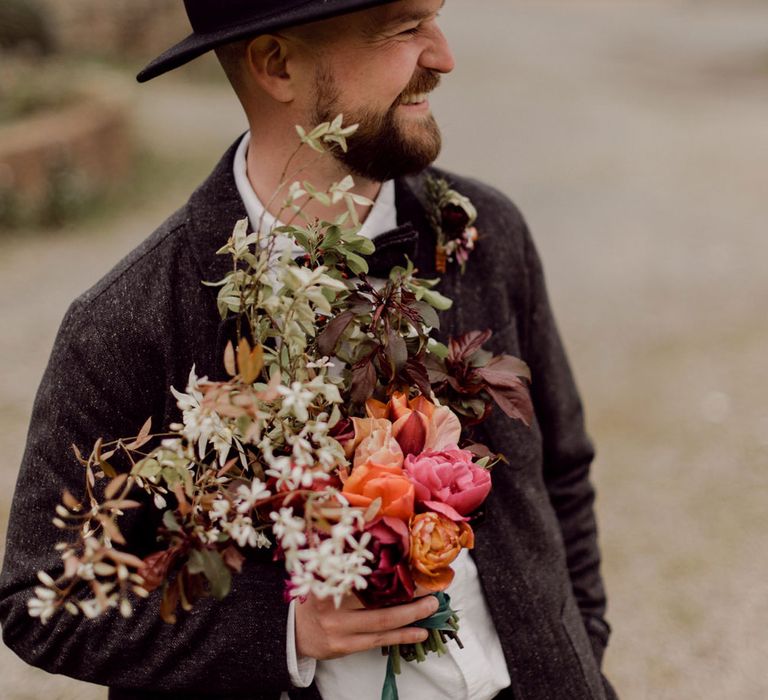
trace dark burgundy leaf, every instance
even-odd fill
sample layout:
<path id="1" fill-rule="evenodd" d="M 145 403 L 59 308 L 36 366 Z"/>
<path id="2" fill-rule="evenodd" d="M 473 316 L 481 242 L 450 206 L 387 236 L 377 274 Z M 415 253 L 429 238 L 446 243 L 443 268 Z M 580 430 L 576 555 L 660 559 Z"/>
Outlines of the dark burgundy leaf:
<path id="1" fill-rule="evenodd" d="M 492 337 L 492 330 L 485 331 L 471 331 L 455 338 L 451 338 L 449 342 L 449 361 L 457 363 L 467 363 L 474 352 L 478 350 Z"/>
<path id="2" fill-rule="evenodd" d="M 431 376 L 422 360 L 417 357 L 409 359 L 405 366 L 404 373 L 410 381 L 414 383 L 422 394 L 428 397 L 431 393 Z"/>
<path id="3" fill-rule="evenodd" d="M 441 360 L 433 355 L 429 355 L 424 364 L 429 376 L 430 384 L 438 384 L 444 382 L 448 379 L 448 374 L 443 360 Z"/>
<path id="4" fill-rule="evenodd" d="M 177 549 L 169 549 L 154 553 L 144 558 L 144 566 L 136 572 L 140 575 L 144 581 L 144 588 L 150 592 L 155 590 L 163 584 L 168 577 L 170 569 L 175 560 L 178 553 Z"/>
<path id="5" fill-rule="evenodd" d="M 372 396 L 376 385 L 376 371 L 372 361 L 374 356 L 371 356 L 353 366 L 352 375 L 352 381 L 350 393 L 350 400 L 354 403 L 363 403 Z"/>
<path id="6" fill-rule="evenodd" d="M 346 329 L 356 316 L 352 311 L 345 311 L 331 320 L 319 335 L 317 341 L 318 349 L 322 355 L 329 356 L 333 355 L 340 339 Z"/>
<path id="7" fill-rule="evenodd" d="M 529 390 L 526 384 L 519 380 L 518 386 L 514 388 L 503 388 L 487 385 L 486 390 L 505 414 L 511 418 L 522 421 L 526 426 L 530 427 L 533 416 L 533 407 Z"/>
<path id="8" fill-rule="evenodd" d="M 229 570 L 237 573 L 241 573 L 243 564 L 245 560 L 245 558 L 237 548 L 231 545 L 222 551 L 222 559 Z"/>
<path id="9" fill-rule="evenodd" d="M 497 386 L 515 386 L 520 379 L 524 379 L 529 382 L 531 381 L 531 373 L 527 363 L 516 357 L 507 354 L 494 357 L 485 367 L 477 368 L 477 373 L 489 384 Z"/>
<path id="10" fill-rule="evenodd" d="M 470 452 L 476 457 L 481 459 L 487 457 L 495 457 L 495 453 L 494 453 L 485 445 L 481 443 L 473 443 L 463 448 Z"/>

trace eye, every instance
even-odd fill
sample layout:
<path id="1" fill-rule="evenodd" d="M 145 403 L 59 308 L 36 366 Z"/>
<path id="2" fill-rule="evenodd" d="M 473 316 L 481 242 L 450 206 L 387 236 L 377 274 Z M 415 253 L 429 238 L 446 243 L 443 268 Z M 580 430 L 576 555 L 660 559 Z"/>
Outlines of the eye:
<path id="1" fill-rule="evenodd" d="M 422 28 L 421 23 L 410 28 L 400 32 L 400 36 L 412 36 L 416 35 L 420 32 Z"/>

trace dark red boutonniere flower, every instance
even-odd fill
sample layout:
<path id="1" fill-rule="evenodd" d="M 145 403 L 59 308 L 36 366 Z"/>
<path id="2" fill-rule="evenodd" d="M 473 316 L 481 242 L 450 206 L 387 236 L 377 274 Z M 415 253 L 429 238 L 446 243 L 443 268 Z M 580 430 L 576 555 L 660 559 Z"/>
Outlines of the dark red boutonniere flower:
<path id="1" fill-rule="evenodd" d="M 452 189 L 446 180 L 428 177 L 425 184 L 428 203 L 428 218 L 437 235 L 436 260 L 436 270 L 441 273 L 445 273 L 448 262 L 458 261 L 463 273 L 470 254 L 475 247 L 478 239 L 477 229 L 473 225 L 477 218 L 477 211 L 469 198 Z"/>

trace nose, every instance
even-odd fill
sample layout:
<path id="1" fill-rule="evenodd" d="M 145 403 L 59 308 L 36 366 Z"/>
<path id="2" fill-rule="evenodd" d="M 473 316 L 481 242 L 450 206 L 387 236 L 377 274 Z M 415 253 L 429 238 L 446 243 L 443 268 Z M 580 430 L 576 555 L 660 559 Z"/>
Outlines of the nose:
<path id="1" fill-rule="evenodd" d="M 432 34 L 432 40 L 421 56 L 420 64 L 423 68 L 432 70 L 441 73 L 450 73 L 455 67 L 455 61 L 453 53 L 445 36 L 438 26 L 434 24 Z"/>

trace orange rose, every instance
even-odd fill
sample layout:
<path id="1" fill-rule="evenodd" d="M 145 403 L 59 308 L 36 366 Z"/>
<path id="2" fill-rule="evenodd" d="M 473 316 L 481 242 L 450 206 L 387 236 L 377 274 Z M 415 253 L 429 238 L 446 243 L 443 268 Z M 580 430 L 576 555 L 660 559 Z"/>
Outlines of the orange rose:
<path id="1" fill-rule="evenodd" d="M 430 591 L 435 592 L 445 590 L 454 579 L 454 571 L 449 567 L 463 548 L 471 549 L 474 545 L 474 534 L 470 526 L 464 522 L 454 522 L 435 512 L 427 512 L 416 515 L 411 522 L 411 545 L 410 558 L 414 580 L 417 584 Z"/>
<path id="2" fill-rule="evenodd" d="M 354 468 L 351 474 L 346 481 L 342 492 L 352 506 L 367 508 L 376 498 L 381 498 L 381 507 L 376 515 L 396 518 L 406 521 L 410 519 L 414 512 L 414 505 L 415 493 L 413 484 L 404 474 L 400 467 L 384 466 L 369 463 L 365 463 Z"/>

